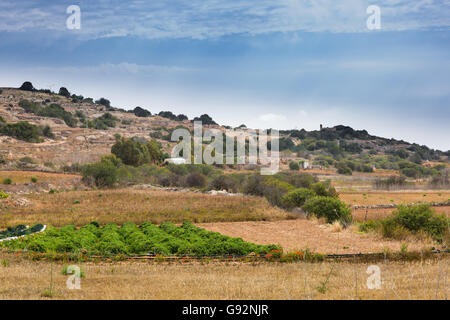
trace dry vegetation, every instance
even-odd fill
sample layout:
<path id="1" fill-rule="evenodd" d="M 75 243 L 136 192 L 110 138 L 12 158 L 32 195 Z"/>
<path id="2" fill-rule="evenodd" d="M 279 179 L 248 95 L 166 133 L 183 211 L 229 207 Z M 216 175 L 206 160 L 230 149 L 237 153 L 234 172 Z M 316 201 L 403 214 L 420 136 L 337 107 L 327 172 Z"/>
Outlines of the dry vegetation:
<path id="1" fill-rule="evenodd" d="M 111 223 L 122 224 L 126 222 L 142 223 L 147 221 L 157 224 L 167 221 L 178 223 L 187 220 L 194 222 L 277 220 L 286 219 L 290 217 L 288 213 L 270 206 L 265 198 L 248 196 L 228 196 L 220 195 L 214 196 L 200 193 L 186 192 L 153 191 L 126 189 L 119 190 L 75 191 L 50 194 L 31 194 L 23 197 L 31 201 L 31 205 L 26 207 L 13 206 L 3 209 L 0 215 L 0 226 L 11 226 L 19 224 L 30 224 L 39 223 L 60 226 L 71 224 L 79 226 L 95 221 L 101 224 Z"/>
<path id="2" fill-rule="evenodd" d="M 366 272 L 370 264 L 342 262 L 338 263 L 328 262 L 318 264 L 304 263 L 283 264 L 271 263 L 181 263 L 147 263 L 143 262 L 89 263 L 80 266 L 87 276 L 81 279 L 81 290 L 69 290 L 66 286 L 67 277 L 61 274 L 63 264 L 32 261 L 6 254 L 0 254 L 0 299 L 232 299 L 421 299 L 448 299 L 448 290 L 449 256 L 440 260 L 431 260 L 408 263 L 388 261 L 377 263 L 381 270 L 381 289 L 367 289 L 367 280 L 369 276 Z M 53 290 L 49 293 L 51 270 L 53 270 Z"/>
<path id="3" fill-rule="evenodd" d="M 262 244 L 276 243 L 281 245 L 285 251 L 308 248 L 315 252 L 328 253 L 354 253 L 381 252 L 385 250 L 399 251 L 404 242 L 382 238 L 381 236 L 371 233 L 364 234 L 358 232 L 355 226 L 344 230 L 334 225 L 321 224 L 318 220 L 313 220 L 299 219 L 290 221 L 256 222 L 210 223 L 196 224 L 200 227 L 234 237 L 240 237 L 247 241 Z M 434 244 L 429 240 L 425 239 L 421 241 L 415 240 L 408 242 L 408 249 L 412 251 L 418 251 L 425 248 L 431 248 Z"/>
<path id="4" fill-rule="evenodd" d="M 450 199 L 450 190 L 434 191 L 428 191 L 378 191 L 356 192 L 340 192 L 340 199 L 350 205 L 366 205 L 389 204 L 405 204 L 421 202 L 444 202 Z"/>
<path id="5" fill-rule="evenodd" d="M 52 173 L 41 172 L 31 171 L 0 171 L 0 181 L 6 178 L 12 179 L 13 183 L 29 183 L 31 178 L 32 177 L 36 177 L 38 181 L 45 182 L 54 182 L 56 183 L 62 180 L 71 179 L 80 179 L 79 175 L 68 174 Z"/>
<path id="6" fill-rule="evenodd" d="M 367 213 L 367 220 L 377 220 L 385 218 L 391 215 L 391 213 L 396 209 L 394 208 L 380 208 L 362 209 L 363 208 L 359 209 L 353 210 L 352 214 L 355 222 L 363 222 L 366 218 L 366 211 Z M 433 208 L 438 214 L 445 213 L 450 217 L 450 206 L 444 206 L 442 207 L 433 207 Z"/>

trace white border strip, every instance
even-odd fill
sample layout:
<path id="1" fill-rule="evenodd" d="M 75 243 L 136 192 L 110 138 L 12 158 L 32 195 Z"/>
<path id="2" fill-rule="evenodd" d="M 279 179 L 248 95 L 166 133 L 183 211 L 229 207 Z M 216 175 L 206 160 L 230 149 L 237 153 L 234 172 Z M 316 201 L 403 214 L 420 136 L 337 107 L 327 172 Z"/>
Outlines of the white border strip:
<path id="1" fill-rule="evenodd" d="M 37 234 L 45 231 L 47 226 L 45 224 L 41 230 L 34 233 L 20 236 L 4 238 L 5 239 L 0 239 L 0 242 L 13 240 L 21 238 L 27 236 Z"/>

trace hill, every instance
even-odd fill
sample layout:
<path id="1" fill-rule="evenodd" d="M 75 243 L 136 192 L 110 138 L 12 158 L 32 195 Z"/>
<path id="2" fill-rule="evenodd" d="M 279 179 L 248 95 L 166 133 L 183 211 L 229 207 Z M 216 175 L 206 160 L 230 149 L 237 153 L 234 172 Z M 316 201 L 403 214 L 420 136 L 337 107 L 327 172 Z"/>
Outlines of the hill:
<path id="1" fill-rule="evenodd" d="M 34 89 L 31 83 L 25 83 L 20 89 L 6 88 L 0 89 L 0 166 L 17 168 L 22 166 L 48 170 L 53 168 L 87 163 L 99 160 L 101 156 L 109 154 L 116 135 L 127 137 L 155 138 L 161 143 L 164 150 L 169 153 L 174 144 L 170 140 L 171 130 L 180 126 L 193 130 L 193 122 L 182 114 L 176 115 L 169 111 L 162 111 L 156 114 L 141 107 L 129 110 L 112 107 L 106 97 L 96 100 L 71 93 L 65 88 L 61 88 L 58 94 L 45 89 L 41 90 Z M 398 163 L 405 160 L 409 163 L 434 165 L 434 162 L 448 162 L 450 151 L 445 152 L 395 139 L 388 139 L 371 135 L 365 130 L 355 130 L 347 126 L 340 125 L 332 128 L 322 128 L 316 131 L 296 130 L 280 131 L 280 151 L 282 151 L 282 162 L 305 160 L 311 162 L 311 166 L 327 167 L 334 166 L 338 167 L 341 161 L 355 161 L 357 170 L 359 161 L 370 167 L 377 167 L 387 169 L 402 169 Z M 224 131 L 231 127 L 218 125 L 209 115 L 203 115 L 194 119 L 203 121 L 204 125 Z M 355 165 L 346 162 L 345 166 L 355 170 Z"/>

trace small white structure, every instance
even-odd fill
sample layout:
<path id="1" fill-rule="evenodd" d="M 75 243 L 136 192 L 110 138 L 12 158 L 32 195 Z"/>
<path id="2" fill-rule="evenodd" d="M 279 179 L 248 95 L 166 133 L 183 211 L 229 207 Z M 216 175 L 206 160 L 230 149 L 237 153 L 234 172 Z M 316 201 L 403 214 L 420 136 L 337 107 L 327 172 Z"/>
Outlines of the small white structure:
<path id="1" fill-rule="evenodd" d="M 308 160 L 302 160 L 299 162 L 302 169 L 307 170 L 305 169 L 310 169 L 311 167 L 310 161 Z"/>
<path id="2" fill-rule="evenodd" d="M 167 164 L 176 164 L 174 165 L 186 164 L 186 159 L 184 158 L 168 158 L 164 160 L 164 163 Z"/>

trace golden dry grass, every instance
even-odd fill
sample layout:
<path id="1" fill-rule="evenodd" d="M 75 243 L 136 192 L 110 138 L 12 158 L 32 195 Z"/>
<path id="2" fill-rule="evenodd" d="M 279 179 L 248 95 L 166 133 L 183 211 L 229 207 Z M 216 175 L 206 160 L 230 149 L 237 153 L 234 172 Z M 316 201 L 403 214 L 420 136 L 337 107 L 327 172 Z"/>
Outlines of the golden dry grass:
<path id="1" fill-rule="evenodd" d="M 323 224 L 316 220 L 297 219 L 299 220 L 240 222 L 206 223 L 196 224 L 197 226 L 233 237 L 240 237 L 247 241 L 262 244 L 268 244 L 273 243 L 281 245 L 285 251 L 308 248 L 315 252 L 328 253 L 358 253 L 381 252 L 387 249 L 398 252 L 405 241 L 386 239 L 374 233 L 358 233 L 356 225 L 343 230 L 339 229 L 332 225 Z M 430 248 L 437 245 L 426 239 L 420 241 L 416 239 L 410 239 L 414 241 L 408 241 L 408 249 L 412 251 L 419 251 L 425 248 Z"/>
<path id="2" fill-rule="evenodd" d="M 40 223 L 60 226 L 71 224 L 78 226 L 84 225 L 92 221 L 97 221 L 101 224 L 111 223 L 122 224 L 126 222 L 142 223 L 147 221 L 158 224 L 167 221 L 180 223 L 185 220 L 196 222 L 238 221 L 257 220 L 273 220 L 288 219 L 289 214 L 279 209 L 270 206 L 266 199 L 260 197 L 212 195 L 188 192 L 152 191 L 143 190 L 119 189 L 120 190 L 75 191 L 50 194 L 32 194 L 23 196 L 31 201 L 31 205 L 26 207 L 9 206 L 0 213 L 0 226 L 10 226 L 20 224 L 27 224 Z"/>
<path id="3" fill-rule="evenodd" d="M 32 177 L 36 177 L 39 182 L 58 182 L 62 180 L 77 179 L 82 179 L 79 175 L 70 174 L 52 173 L 32 171 L 0 171 L 0 182 L 7 178 L 11 179 L 13 183 L 30 183 Z"/>
<path id="4" fill-rule="evenodd" d="M 202 263 L 167 264 L 142 262 L 88 263 L 80 265 L 87 277 L 81 279 L 81 290 L 69 290 L 66 286 L 67 276 L 62 275 L 63 264 L 26 260 L 7 254 L 0 254 L 0 262 L 7 261 L 7 266 L 0 265 L 0 299 L 187 299 L 335 299 L 448 299 L 448 289 L 449 257 L 438 260 L 419 261 L 410 263 L 385 261 L 377 263 L 381 271 L 381 289 L 371 289 L 367 288 L 367 280 L 369 276 L 366 272 L 370 264 L 362 263 L 336 262 L 279 264 L 273 263 Z M 51 270 L 53 270 L 53 293 L 51 297 L 43 297 L 43 293 L 50 287 Z M 323 294 L 318 288 L 330 275 Z"/>
<path id="5" fill-rule="evenodd" d="M 339 198 L 346 203 L 350 205 L 365 205 L 388 204 L 405 204 L 421 202 L 444 202 L 450 199 L 450 190 L 428 191 L 403 191 L 399 192 L 395 191 L 380 191 L 340 192 Z"/>

